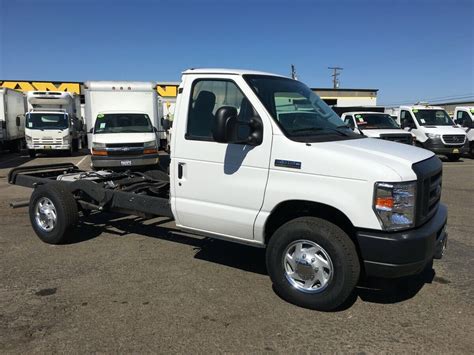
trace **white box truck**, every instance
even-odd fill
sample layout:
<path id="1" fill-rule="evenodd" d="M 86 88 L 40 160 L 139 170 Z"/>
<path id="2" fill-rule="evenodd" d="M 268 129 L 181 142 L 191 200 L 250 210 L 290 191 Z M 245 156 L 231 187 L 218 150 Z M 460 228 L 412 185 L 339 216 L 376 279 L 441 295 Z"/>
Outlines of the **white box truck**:
<path id="1" fill-rule="evenodd" d="M 166 140 L 166 135 L 162 132 L 160 118 L 158 114 L 158 97 L 155 83 L 149 82 L 88 81 L 84 84 L 86 124 L 89 130 L 88 137 L 89 147 L 91 151 L 91 159 L 93 168 L 123 168 L 151 166 L 159 163 L 158 151 L 160 142 L 160 133 Z"/>
<path id="2" fill-rule="evenodd" d="M 83 122 L 80 118 L 80 97 L 70 92 L 42 91 L 29 91 L 27 95 L 28 111 L 26 115 L 25 137 L 30 157 L 35 157 L 38 152 L 47 152 L 56 151 L 65 152 L 70 155 L 75 151 L 81 149 L 84 143 L 85 135 Z"/>
<path id="3" fill-rule="evenodd" d="M 23 144 L 25 131 L 25 119 L 26 105 L 23 93 L 7 88 L 0 88 L 0 150 L 7 150 L 19 152 Z"/>
<path id="4" fill-rule="evenodd" d="M 467 152 L 466 135 L 465 131 L 455 125 L 453 121 L 446 111 L 442 107 L 432 106 L 420 103 L 412 106 L 400 106 L 398 111 L 397 122 L 406 130 L 414 134 L 416 140 L 415 144 L 420 147 L 430 150 L 439 155 L 444 155 L 451 161 L 456 161 L 460 159 L 461 154 Z"/>
<path id="5" fill-rule="evenodd" d="M 288 301 L 309 308 L 328 311 L 341 306 L 350 296 L 362 275 L 393 278 L 420 273 L 433 259 L 443 257 L 447 240 L 447 208 L 440 202 L 442 186 L 442 163 L 432 152 L 406 144 L 367 138 L 348 129 L 338 115 L 310 89 L 301 82 L 273 74 L 244 70 L 222 69 L 196 69 L 184 71 L 177 99 L 171 146 L 170 176 L 159 170 L 146 172 L 86 172 L 71 164 L 17 168 L 9 171 L 9 183 L 35 188 L 30 200 L 17 206 L 29 205 L 30 220 L 36 234 L 46 243 L 58 244 L 72 237 L 80 211 L 113 211 L 136 215 L 173 217 L 178 228 L 189 233 L 265 248 L 267 270 L 278 294 Z"/>
<path id="6" fill-rule="evenodd" d="M 455 107 L 454 116 L 455 123 L 462 129 L 466 132 L 468 143 L 469 155 L 474 158 L 474 106 L 459 106 Z"/>

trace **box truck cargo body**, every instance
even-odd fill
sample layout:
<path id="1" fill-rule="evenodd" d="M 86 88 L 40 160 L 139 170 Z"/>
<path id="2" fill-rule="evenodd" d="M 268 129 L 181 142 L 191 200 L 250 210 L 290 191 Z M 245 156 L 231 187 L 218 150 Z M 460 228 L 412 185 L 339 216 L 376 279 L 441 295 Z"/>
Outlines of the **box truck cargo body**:
<path id="1" fill-rule="evenodd" d="M 72 154 L 72 152 L 81 148 L 84 142 L 85 135 L 83 122 L 80 118 L 80 99 L 77 95 L 67 92 L 41 91 L 32 91 L 27 93 L 28 112 L 26 115 L 25 137 L 30 156 L 34 157 L 37 152 L 56 151 L 62 151 Z"/>
<path id="2" fill-rule="evenodd" d="M 85 106 L 86 124 L 88 128 L 88 142 L 92 157 L 92 167 L 97 168 L 132 167 L 154 165 L 158 164 L 158 151 L 160 140 L 166 141 L 166 134 L 162 132 L 160 118 L 158 112 L 158 96 L 156 90 L 156 84 L 152 82 L 87 81 L 84 86 L 85 90 Z"/>
<path id="3" fill-rule="evenodd" d="M 0 91 L 0 150 L 7 149 L 14 151 L 20 151 L 24 139 L 25 125 L 25 117 L 24 115 L 26 110 L 25 97 L 21 92 L 6 88 L 2 88 Z"/>

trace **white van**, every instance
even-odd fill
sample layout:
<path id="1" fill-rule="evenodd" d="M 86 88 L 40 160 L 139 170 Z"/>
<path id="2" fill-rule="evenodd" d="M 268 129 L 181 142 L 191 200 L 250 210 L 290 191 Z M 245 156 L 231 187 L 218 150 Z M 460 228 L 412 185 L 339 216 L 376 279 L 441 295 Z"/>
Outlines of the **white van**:
<path id="1" fill-rule="evenodd" d="M 89 147 L 91 151 L 92 168 L 109 168 L 155 166 L 159 163 L 158 149 L 160 144 L 159 129 L 161 125 L 158 113 L 158 96 L 156 90 L 156 84 L 152 82 L 89 81 L 85 83 L 85 106 L 86 120 L 89 132 L 88 137 Z M 166 141 L 166 134 L 162 139 Z"/>
<path id="2" fill-rule="evenodd" d="M 5 149 L 16 152 L 20 151 L 23 144 L 25 131 L 25 112 L 26 110 L 24 93 L 7 88 L 0 88 L 0 150 Z"/>
<path id="3" fill-rule="evenodd" d="M 444 155 L 451 161 L 457 161 L 460 157 L 462 153 L 467 152 L 466 141 L 466 133 L 461 128 L 457 127 L 445 110 L 441 107 L 417 104 L 412 106 L 401 106 L 398 113 L 398 122 L 404 129 L 409 131 L 414 134 L 416 141 L 416 145 L 432 151 L 437 154 Z"/>
<path id="4" fill-rule="evenodd" d="M 474 154 L 474 106 L 461 106 L 455 108 L 454 117 L 455 123 L 462 129 L 466 132 L 469 148 L 469 153 L 472 157 Z"/>
<path id="5" fill-rule="evenodd" d="M 412 145 L 414 140 L 412 134 L 400 128 L 400 127 L 392 118 L 389 114 L 377 112 L 346 112 L 341 115 L 341 118 L 347 126 L 351 128 L 354 132 L 370 138 L 378 138 Z"/>

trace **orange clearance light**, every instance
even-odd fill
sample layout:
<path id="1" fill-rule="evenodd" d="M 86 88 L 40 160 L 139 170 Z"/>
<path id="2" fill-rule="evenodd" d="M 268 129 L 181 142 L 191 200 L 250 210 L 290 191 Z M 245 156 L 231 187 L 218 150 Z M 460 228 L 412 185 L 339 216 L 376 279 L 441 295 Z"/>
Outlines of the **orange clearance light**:
<path id="1" fill-rule="evenodd" d="M 92 149 L 92 155 L 99 156 L 108 156 L 107 151 L 103 150 L 98 150 Z"/>
<path id="2" fill-rule="evenodd" d="M 144 149 L 144 154 L 157 154 L 158 152 L 158 150 L 154 148 L 152 149 Z"/>
<path id="3" fill-rule="evenodd" d="M 376 200 L 376 207 L 381 208 L 387 208 L 392 209 L 394 205 L 394 202 L 392 197 L 378 197 Z"/>

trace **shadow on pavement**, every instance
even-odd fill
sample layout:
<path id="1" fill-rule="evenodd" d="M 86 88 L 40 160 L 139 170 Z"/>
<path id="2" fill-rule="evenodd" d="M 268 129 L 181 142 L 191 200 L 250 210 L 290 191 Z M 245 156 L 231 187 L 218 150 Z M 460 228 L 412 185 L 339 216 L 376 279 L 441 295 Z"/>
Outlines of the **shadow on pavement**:
<path id="1" fill-rule="evenodd" d="M 195 258 L 262 275 L 268 275 L 265 263 L 265 250 L 263 249 L 210 238 L 189 235 L 162 225 L 172 221 L 169 219 L 161 220 L 155 223 L 146 225 L 141 223 L 145 220 L 138 216 L 133 218 L 111 213 L 97 213 L 89 215 L 78 227 L 76 235 L 68 244 L 73 244 L 83 242 L 98 237 L 104 232 L 121 237 L 131 234 L 136 234 L 187 245 L 193 246 L 196 251 Z M 422 288 L 425 284 L 433 281 L 435 275 L 431 262 L 420 275 L 396 279 L 382 279 L 370 278 L 360 281 L 353 294 L 337 311 L 342 311 L 351 307 L 359 298 L 364 302 L 387 304 L 399 303 L 414 297 Z"/>

